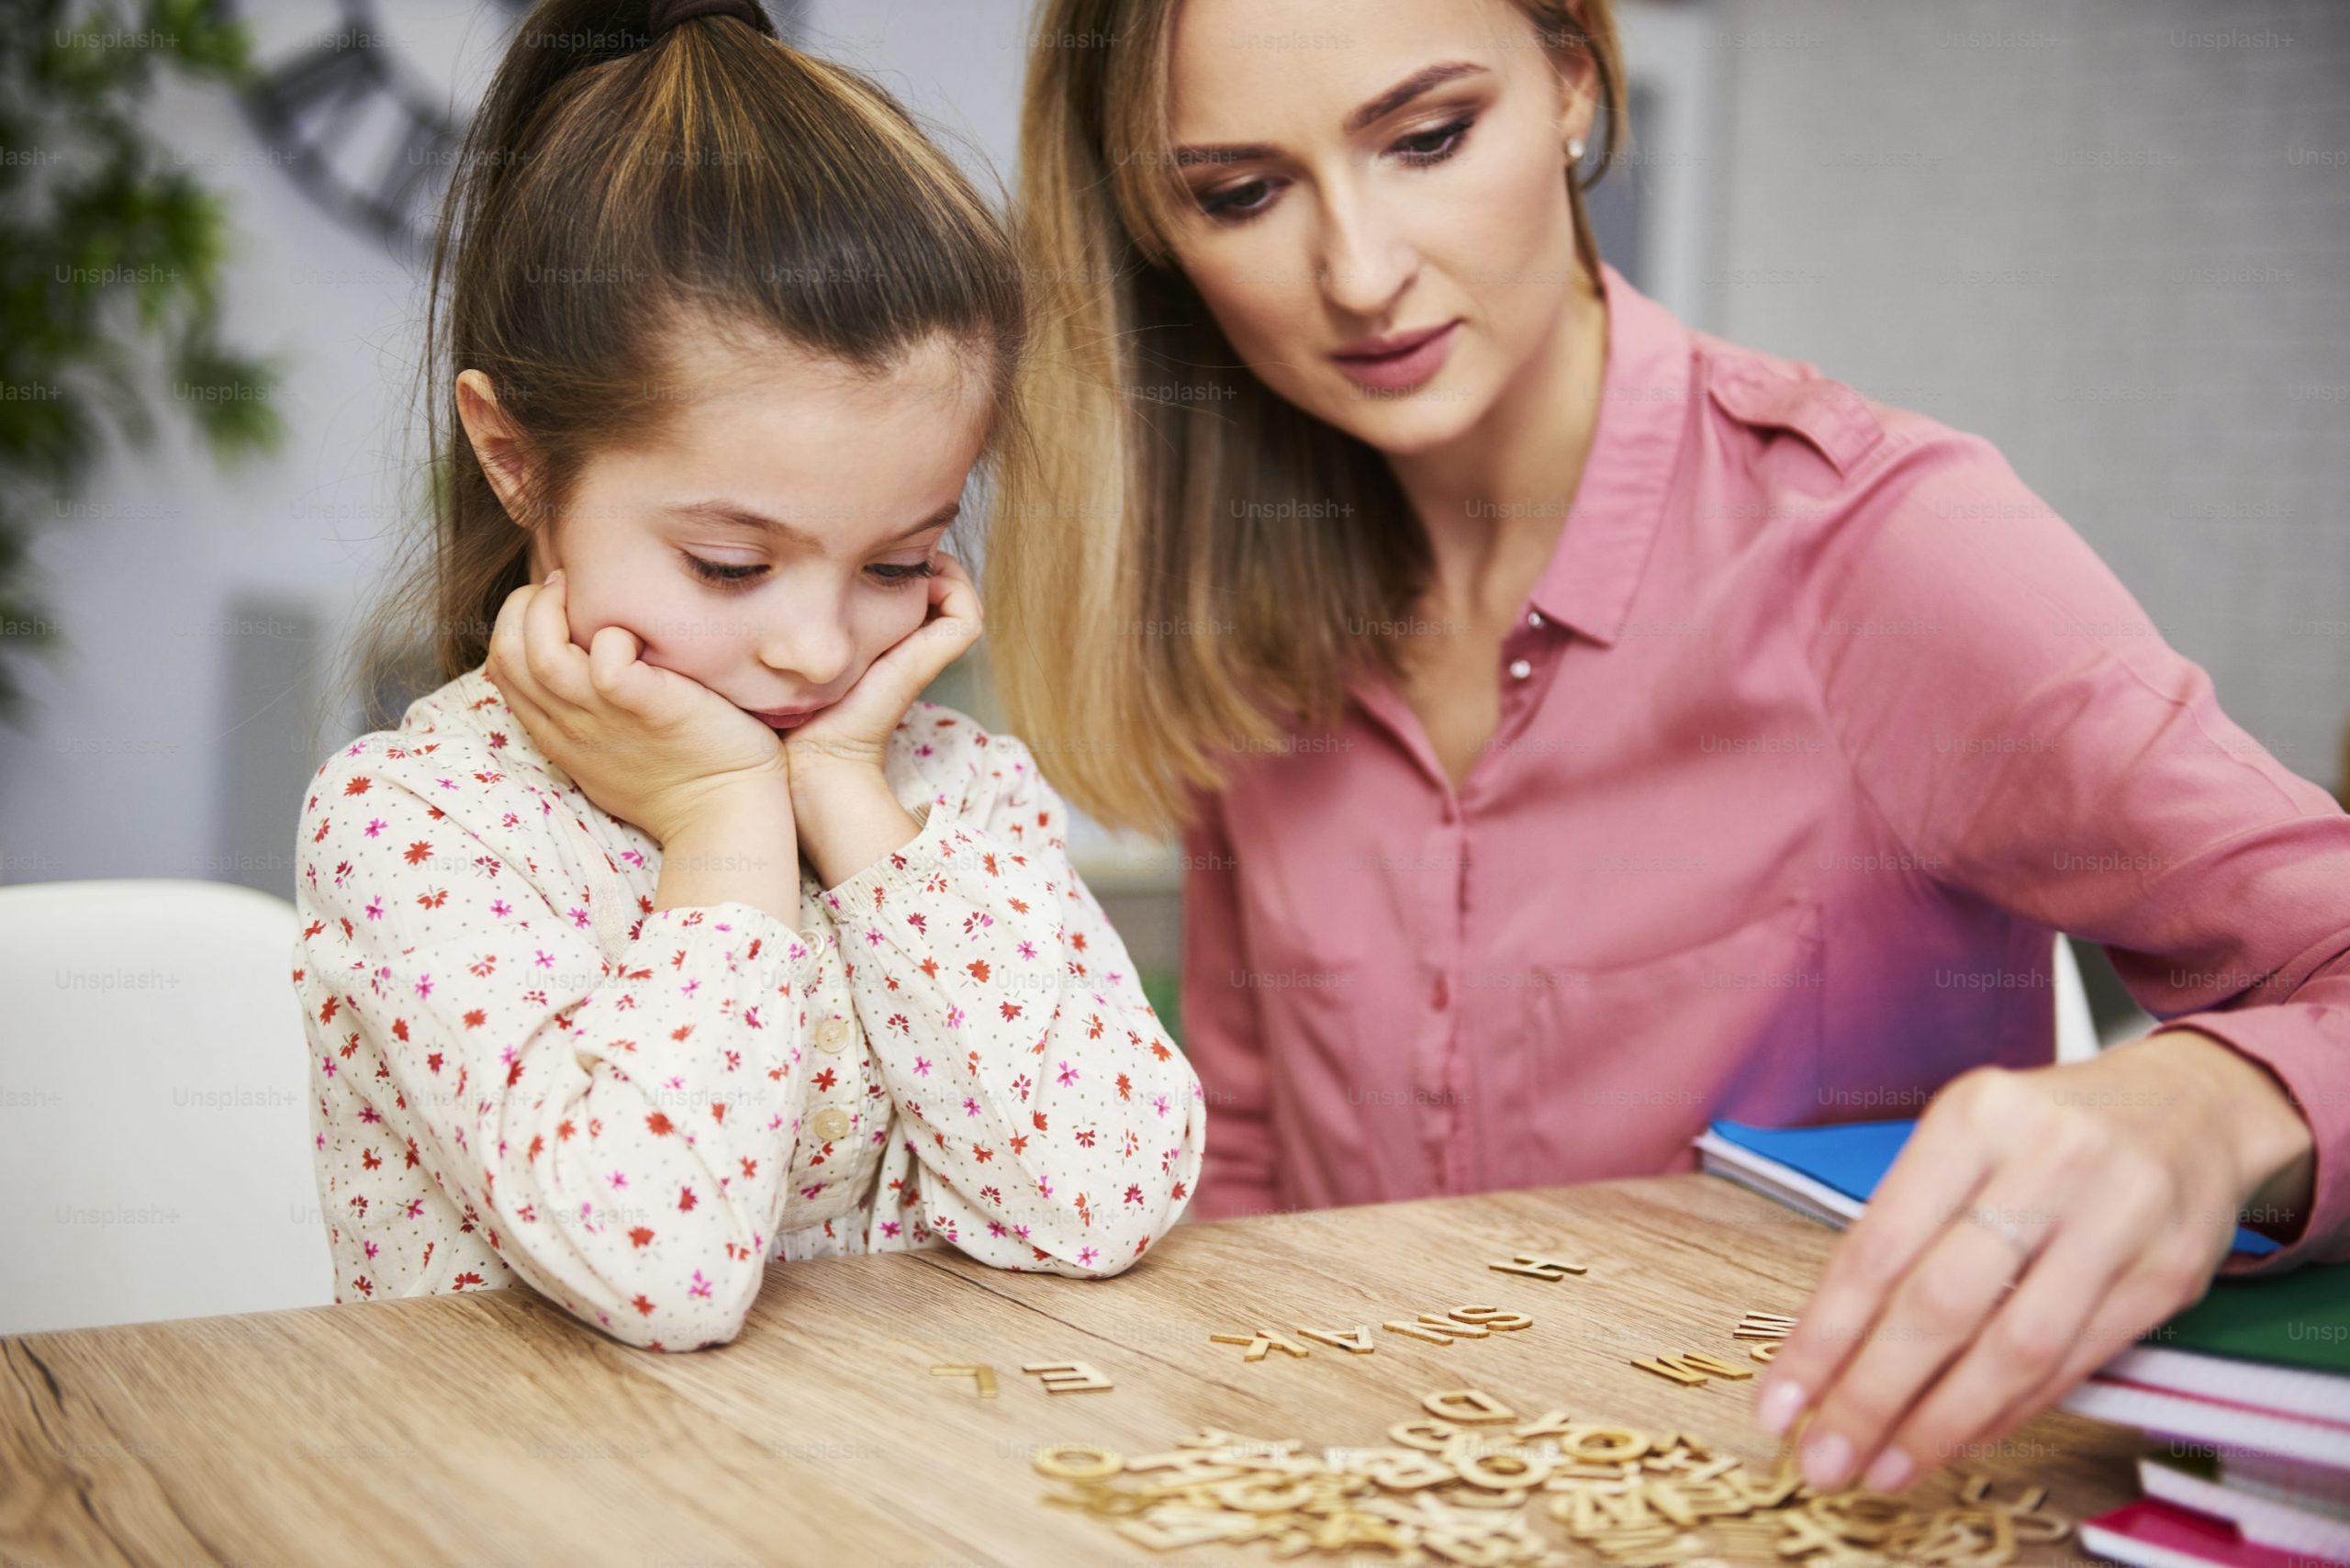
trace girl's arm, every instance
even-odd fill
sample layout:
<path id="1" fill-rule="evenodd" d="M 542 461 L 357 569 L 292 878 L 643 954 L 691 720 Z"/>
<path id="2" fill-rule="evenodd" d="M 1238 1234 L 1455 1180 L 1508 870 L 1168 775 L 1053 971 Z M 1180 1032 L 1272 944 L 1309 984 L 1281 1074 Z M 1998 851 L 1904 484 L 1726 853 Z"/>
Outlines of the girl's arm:
<path id="1" fill-rule="evenodd" d="M 1181 1217 L 1196 1185 L 1204 1142 L 1204 1105 L 1197 1079 L 1148 1006 L 1122 943 L 1071 868 L 1062 838 L 1067 813 L 1021 742 L 980 733 L 961 716 L 925 704 L 905 721 L 943 760 L 926 771 L 950 778 L 913 839 L 827 892 L 856 1007 L 903 1124 L 899 1130 L 919 1166 L 918 1212 L 929 1230 L 995 1266 L 1098 1277 L 1120 1272 Z M 803 832 L 820 833 L 802 807 Z"/>
<path id="2" fill-rule="evenodd" d="M 358 1152 L 328 1219 L 383 1221 L 366 1212 L 369 1161 L 419 1164 L 519 1276 L 565 1310 L 635 1346 L 683 1350 L 732 1339 L 760 1287 L 768 1240 L 785 1200 L 805 1070 L 801 1008 L 815 960 L 795 932 L 767 913 L 739 901 L 646 912 L 626 949 L 608 962 L 594 941 L 584 893 L 564 890 L 554 868 L 567 857 L 551 838 L 533 855 L 500 854 L 474 831 L 563 833 L 562 816 L 510 812 L 492 761 L 363 743 L 321 767 L 303 814 L 297 962 L 303 969 L 314 1079 L 337 1078 L 364 1097 Z"/>

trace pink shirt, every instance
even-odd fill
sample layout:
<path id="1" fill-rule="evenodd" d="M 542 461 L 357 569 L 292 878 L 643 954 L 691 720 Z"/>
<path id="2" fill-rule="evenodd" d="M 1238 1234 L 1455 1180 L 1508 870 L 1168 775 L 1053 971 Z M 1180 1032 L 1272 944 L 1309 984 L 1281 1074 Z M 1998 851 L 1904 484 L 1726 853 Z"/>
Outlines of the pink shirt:
<path id="1" fill-rule="evenodd" d="M 1500 654 L 1500 727 L 1456 793 L 1399 691 L 1365 678 L 1339 729 L 1245 761 L 1187 839 L 1183 1038 L 1208 1094 L 1211 1143 L 1195 1218 L 1687 1170 L 1690 1141 L 1713 1116 L 1778 1126 L 1918 1115 L 1938 1087 L 1975 1064 L 2045 1065 L 2053 1056 L 2053 931 L 2107 944 L 2136 998 L 2159 1018 L 2207 1031 L 2271 1068 L 2316 1130 L 2316 1205 L 2300 1238 L 2268 1264 L 2350 1254 L 2350 821 L 2323 790 L 2287 770 L 2221 711 L 2205 671 L 2169 647 L 2114 575 L 1984 439 L 1868 399 L 1812 368 L 1696 332 L 1603 266 L 1611 338 L 1596 438 L 1554 554 Z"/>

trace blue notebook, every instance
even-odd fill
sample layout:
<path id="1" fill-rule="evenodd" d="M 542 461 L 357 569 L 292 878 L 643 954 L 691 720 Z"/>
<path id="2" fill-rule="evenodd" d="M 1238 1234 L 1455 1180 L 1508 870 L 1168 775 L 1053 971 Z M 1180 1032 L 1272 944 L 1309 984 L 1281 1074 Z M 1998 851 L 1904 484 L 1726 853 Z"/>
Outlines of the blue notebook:
<path id="1" fill-rule="evenodd" d="M 1816 1193 L 1808 1203 L 1765 1179 L 1765 1190 L 1807 1210 L 1832 1209 L 1847 1218 L 1866 1202 L 1893 1163 L 1917 1123 L 1913 1119 L 1856 1123 L 1784 1129 L 1761 1128 L 1725 1119 L 1711 1121 L 1709 1137 L 1698 1140 L 1702 1151 L 1715 1139 L 1768 1160 L 1848 1201 L 1850 1207 L 1835 1204 Z M 2277 1241 L 2239 1226 L 2232 1249 L 2239 1253 L 2263 1257 L 2280 1249 Z M 1724 1166 L 1718 1148 L 1708 1153 L 1708 1167 Z"/>

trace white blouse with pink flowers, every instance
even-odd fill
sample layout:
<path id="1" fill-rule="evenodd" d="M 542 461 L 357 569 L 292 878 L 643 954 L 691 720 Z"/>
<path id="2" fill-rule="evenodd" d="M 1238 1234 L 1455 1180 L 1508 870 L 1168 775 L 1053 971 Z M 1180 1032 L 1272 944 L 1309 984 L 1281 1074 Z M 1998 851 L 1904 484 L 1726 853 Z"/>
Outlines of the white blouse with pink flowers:
<path id="1" fill-rule="evenodd" d="M 950 1244 L 995 1267 L 1096 1277 L 1122 1271 L 1183 1215 L 1205 1148 L 1201 1084 L 1147 1003 L 1121 942 L 1069 863 L 1063 807 L 1022 744 L 929 702 L 914 705 L 893 735 L 886 776 L 923 830 L 900 850 L 827 891 L 803 865 L 798 928 L 744 902 L 654 910 L 662 851 L 648 834 L 599 809 L 536 748 L 478 667 L 412 703 L 397 730 L 363 735 L 320 767 L 302 814 L 294 977 L 308 1035 L 315 1156 L 341 1301 L 528 1284 L 579 1318 L 642 1348 L 685 1350 L 733 1338 L 773 1260 Z"/>

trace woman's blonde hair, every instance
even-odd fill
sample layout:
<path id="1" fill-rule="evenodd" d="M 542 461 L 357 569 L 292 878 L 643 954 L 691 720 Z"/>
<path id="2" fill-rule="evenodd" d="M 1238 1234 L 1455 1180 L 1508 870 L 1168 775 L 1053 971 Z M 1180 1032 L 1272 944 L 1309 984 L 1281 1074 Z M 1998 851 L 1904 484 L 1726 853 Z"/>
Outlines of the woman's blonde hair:
<path id="1" fill-rule="evenodd" d="M 1350 674 L 1366 660 L 1399 674 L 1399 626 L 1431 570 L 1427 536 L 1377 452 L 1289 403 L 1246 369 L 1173 260 L 1168 239 L 1183 192 L 1170 157 L 1169 59 L 1179 0 L 1043 0 L 1031 38 L 1021 139 L 1021 195 L 1016 227 L 1035 301 L 1036 335 L 1023 376 L 1031 440 L 1025 461 L 1003 476 L 990 530 L 986 568 L 993 676 L 1009 719 L 1075 804 L 1106 823 L 1159 833 L 1183 822 L 1193 789 L 1218 787 L 1233 755 L 1277 745 L 1287 729 L 1336 722 Z M 1608 167 L 1624 127 L 1625 85 L 1609 0 L 1514 0 L 1550 48 L 1590 59 L 1604 121 L 1597 169 Z M 1578 173 L 1567 178 L 1580 261 L 1593 278 L 1599 273 Z"/>
<path id="2" fill-rule="evenodd" d="M 366 724 L 396 722 L 405 698 L 481 665 L 502 603 L 527 580 L 529 538 L 500 501 L 457 420 L 453 377 L 464 368 L 485 372 L 530 461 L 532 524 L 555 518 L 584 462 L 599 448 L 655 436 L 676 410 L 667 355 L 668 330 L 688 317 L 756 331 L 871 373 L 939 335 L 962 348 L 996 389 L 990 454 L 1019 444 L 1016 364 L 1028 330 L 1023 273 L 1000 215 L 896 101 L 865 76 L 786 46 L 756 7 L 697 12 L 665 29 L 654 17 L 680 7 L 647 0 L 542 0 L 523 19 L 472 123 L 442 208 L 433 252 L 421 391 L 431 450 L 431 529 L 419 530 L 389 587 L 364 619 L 337 699 L 359 695 Z"/>

